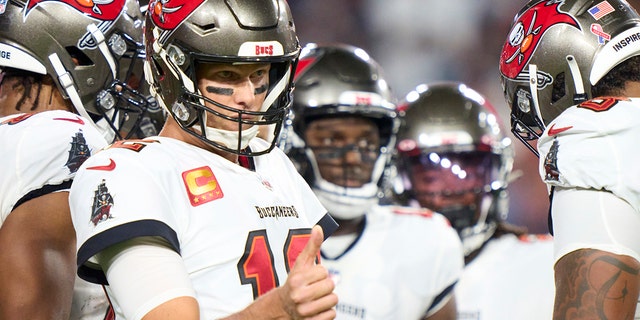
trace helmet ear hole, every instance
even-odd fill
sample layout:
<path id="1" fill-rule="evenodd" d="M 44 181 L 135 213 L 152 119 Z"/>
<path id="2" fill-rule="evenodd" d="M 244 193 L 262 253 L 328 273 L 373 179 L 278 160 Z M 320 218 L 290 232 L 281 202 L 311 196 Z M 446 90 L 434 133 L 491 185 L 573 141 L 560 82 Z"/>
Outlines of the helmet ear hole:
<path id="1" fill-rule="evenodd" d="M 217 25 L 214 23 L 210 23 L 202 25 L 198 25 L 197 23 L 194 23 L 194 26 L 200 28 L 203 33 L 210 32 L 215 29 L 216 29 Z"/>
<path id="2" fill-rule="evenodd" d="M 74 46 L 67 46 L 69 47 L 65 47 L 65 48 L 68 53 L 73 59 L 77 66 L 89 66 L 94 65 L 94 62 L 84 53 L 78 48 Z"/>
<path id="3" fill-rule="evenodd" d="M 563 72 L 556 75 L 554 82 L 553 80 L 553 85 L 551 101 L 552 104 L 555 103 L 561 99 L 566 95 L 566 90 L 565 73 Z"/>

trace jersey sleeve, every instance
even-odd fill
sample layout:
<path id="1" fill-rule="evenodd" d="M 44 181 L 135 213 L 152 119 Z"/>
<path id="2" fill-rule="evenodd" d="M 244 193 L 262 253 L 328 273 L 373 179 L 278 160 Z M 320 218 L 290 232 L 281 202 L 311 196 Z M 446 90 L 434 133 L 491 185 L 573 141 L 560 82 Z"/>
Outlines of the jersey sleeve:
<path id="1" fill-rule="evenodd" d="M 183 199 L 174 200 L 163 186 L 161 167 L 156 166 L 153 174 L 141 158 L 138 150 L 134 148 L 112 147 L 89 159 L 79 170 L 71 190 L 70 198 L 71 210 L 78 243 L 78 273 L 81 278 L 91 282 L 105 284 L 106 280 L 100 266 L 95 265 L 95 255 L 110 246 L 136 237 L 158 237 L 168 243 L 171 248 L 179 253 L 180 249 L 176 231 L 178 227 L 177 218 L 173 212 L 181 212 L 172 205 Z"/>
<path id="2" fill-rule="evenodd" d="M 401 250 L 408 250 L 405 255 L 407 259 L 402 277 L 404 281 L 418 297 L 422 297 L 421 310 L 427 316 L 432 315 L 443 307 L 453 294 L 455 286 L 461 277 L 464 266 L 464 254 L 461 241 L 456 231 L 451 226 L 448 220 L 442 215 L 426 209 L 403 207 L 391 207 L 395 215 L 403 220 L 397 218 L 398 224 L 393 228 L 399 228 L 400 237 L 404 238 L 402 244 L 397 249 L 400 257 Z"/>
<path id="3" fill-rule="evenodd" d="M 74 176 L 81 164 L 93 154 L 105 147 L 107 143 L 95 128 L 90 125 L 89 121 L 67 111 L 49 111 L 35 114 L 24 114 L 3 120 L 0 129 L 2 136 L 0 143 L 3 154 L 3 171 L 0 187 L 3 191 L 1 210 L 3 221 L 14 208 L 29 200 L 49 193 L 69 190 Z"/>
<path id="4" fill-rule="evenodd" d="M 431 276 L 430 281 L 435 284 L 434 289 L 434 298 L 426 314 L 431 315 L 439 310 L 453 294 L 453 290 L 461 276 L 464 266 L 464 254 L 461 242 L 459 237 L 455 230 L 451 227 L 447 219 L 440 214 L 434 213 L 432 218 L 437 226 L 435 229 L 437 233 L 437 242 L 439 245 L 432 263 L 438 266 L 437 270 Z"/>
<path id="5" fill-rule="evenodd" d="M 640 169 L 635 162 L 640 156 L 640 150 L 637 146 L 637 141 L 640 136 L 640 108 L 638 99 L 628 100 L 612 98 L 605 98 L 586 102 L 568 109 L 556 118 L 549 126 L 538 142 L 540 157 L 539 171 L 542 178 L 549 186 L 557 186 L 565 188 L 578 188 L 610 191 L 633 206 L 636 211 L 640 211 Z"/>

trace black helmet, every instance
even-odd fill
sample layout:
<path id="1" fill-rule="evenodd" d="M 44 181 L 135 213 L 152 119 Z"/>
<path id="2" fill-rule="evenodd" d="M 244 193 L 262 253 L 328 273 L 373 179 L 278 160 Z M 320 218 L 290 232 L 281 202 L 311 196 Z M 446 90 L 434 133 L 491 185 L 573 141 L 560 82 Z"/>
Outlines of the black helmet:
<path id="1" fill-rule="evenodd" d="M 149 4 L 145 30 L 145 39 L 147 58 L 146 72 L 152 91 L 158 94 L 158 100 L 185 131 L 218 149 L 242 155 L 257 155 L 269 152 L 275 145 L 275 139 L 266 150 L 248 150 L 242 141 L 243 137 L 247 141 L 256 134 L 259 126 L 268 126 L 273 129 L 274 136 L 278 136 L 291 102 L 292 78 L 299 53 L 299 46 L 291 13 L 286 0 L 256 0 L 248 2 L 205 0 L 183 1 L 169 1 L 151 0 Z M 238 110 L 206 98 L 197 87 L 196 71 L 198 63 L 208 62 L 225 63 L 271 63 L 268 93 L 260 111 L 256 112 Z M 238 123 L 238 131 L 227 131 L 206 127 L 206 116 L 221 117 Z M 218 108 L 238 113 L 236 117 L 230 117 L 204 105 L 211 103 Z M 260 120 L 245 120 L 240 118 L 244 114 L 259 116 Z M 251 130 L 243 130 L 241 124 L 252 125 Z"/>
<path id="2" fill-rule="evenodd" d="M 397 139 L 395 160 L 397 175 L 393 187 L 401 204 L 422 206 L 444 214 L 450 221 L 461 237 L 466 255 L 473 252 L 494 234 L 498 222 L 505 219 L 508 211 L 507 193 L 508 177 L 512 169 L 514 153 L 510 139 L 505 136 L 499 125 L 499 119 L 494 109 L 481 94 L 460 82 L 439 82 L 419 86 L 407 95 L 398 108 L 402 120 Z"/>
<path id="3" fill-rule="evenodd" d="M 51 76 L 65 99 L 69 99 L 78 113 L 93 122 L 108 140 L 115 138 L 125 138 L 137 133 L 144 113 L 154 107 L 138 90 L 143 83 L 143 55 L 142 32 L 143 16 L 137 1 L 127 0 L 90 2 L 89 7 L 74 1 L 50 1 L 8 1 L 4 12 L 0 16 L 0 50 L 3 56 L 0 60 L 0 67 L 5 72 L 28 72 Z"/>
<path id="4" fill-rule="evenodd" d="M 283 142 L 281 146 L 297 166 L 302 174 L 332 215 L 341 219 L 351 219 L 364 213 L 370 205 L 377 203 L 383 176 L 386 172 L 398 124 L 390 89 L 383 75 L 381 67 L 362 49 L 344 44 L 309 44 L 303 48 L 295 78 L 295 90 L 292 112 L 287 122 L 287 129 L 283 135 Z M 313 149 L 306 145 L 305 133 L 310 122 L 319 118 L 343 117 L 344 116 L 356 116 L 372 120 L 377 125 L 380 137 L 380 144 L 371 174 L 371 181 L 360 187 L 343 187 L 330 182 L 323 178 L 318 169 L 318 158 Z"/>
<path id="5" fill-rule="evenodd" d="M 640 16 L 625 0 L 563 0 L 559 1 L 535 0 L 525 5 L 515 19 L 505 42 L 500 58 L 501 81 L 506 101 L 511 110 L 511 127 L 515 135 L 537 155 L 537 151 L 525 141 L 537 139 L 550 121 L 567 108 L 592 97 L 591 88 L 616 66 L 627 59 L 640 53 Z"/>

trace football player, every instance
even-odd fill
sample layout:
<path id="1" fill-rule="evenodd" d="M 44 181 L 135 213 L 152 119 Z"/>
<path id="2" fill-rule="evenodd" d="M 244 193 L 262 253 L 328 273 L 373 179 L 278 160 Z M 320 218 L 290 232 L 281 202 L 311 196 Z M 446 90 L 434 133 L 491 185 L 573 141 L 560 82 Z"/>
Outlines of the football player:
<path id="1" fill-rule="evenodd" d="M 102 288 L 75 277 L 76 240 L 69 210 L 68 197 L 70 185 L 79 166 L 89 157 L 115 138 L 139 133 L 143 118 L 148 116 L 149 100 L 132 88 L 139 87 L 143 74 L 142 14 L 136 1 L 96 2 L 89 8 L 69 1 L 4 1 L 0 10 L 0 129 L 0 249 L 0 319 L 104 319 L 107 314 L 108 304 Z"/>
<path id="2" fill-rule="evenodd" d="M 323 262 L 336 281 L 336 293 L 340 299 L 336 309 L 338 319 L 455 319 L 456 311 L 453 287 L 459 278 L 463 264 L 463 256 L 459 239 L 444 217 L 427 210 L 380 205 L 382 189 L 394 143 L 398 123 L 391 93 L 380 66 L 362 49 L 347 44 L 309 44 L 303 49 L 295 79 L 296 89 L 292 113 L 283 146 L 320 200 L 340 226 L 333 236 L 323 243 L 321 251 Z"/>
<path id="3" fill-rule="evenodd" d="M 480 319 L 550 319 L 553 307 L 553 249 L 550 235 L 527 235 L 524 230 L 507 224 L 508 198 L 507 189 L 512 169 L 514 152 L 510 139 L 505 136 L 496 112 L 483 95 L 460 82 L 435 82 L 418 86 L 406 96 L 398 108 L 403 120 L 398 133 L 395 166 L 397 173 L 394 190 L 398 201 L 404 204 L 429 208 L 446 216 L 458 233 L 463 245 L 465 257 L 465 269 L 455 290 L 459 320 Z"/>
<path id="4" fill-rule="evenodd" d="M 633 319 L 640 288 L 640 201 L 640 174 L 635 163 L 640 151 L 637 141 L 640 136 L 640 106 L 637 99 L 640 95 L 640 15 L 624 0 L 581 0 L 545 1 L 535 0 L 526 4 L 516 16 L 501 52 L 499 68 L 506 101 L 511 110 L 511 128 L 514 134 L 539 156 L 539 173 L 548 187 L 551 202 L 550 227 L 554 236 L 556 294 L 553 319 L 581 318 L 616 319 Z"/>
<path id="5" fill-rule="evenodd" d="M 271 127 L 273 137 L 277 137 L 291 101 L 292 77 L 300 51 L 293 20 L 285 0 L 253 0 L 250 4 L 233 1 L 205 0 L 175 2 L 151 0 L 145 24 L 146 76 L 159 103 L 170 115 L 158 136 L 115 144 L 90 158 L 79 170 L 71 192 L 71 209 L 79 244 L 78 253 L 79 275 L 89 281 L 105 284 L 118 319 L 216 319 L 225 318 L 260 319 L 301 318 L 332 319 L 337 298 L 333 292 L 334 284 L 325 268 L 316 262 L 321 242 L 337 227 L 285 154 L 275 146 L 276 141 L 256 137 L 261 127 Z"/>

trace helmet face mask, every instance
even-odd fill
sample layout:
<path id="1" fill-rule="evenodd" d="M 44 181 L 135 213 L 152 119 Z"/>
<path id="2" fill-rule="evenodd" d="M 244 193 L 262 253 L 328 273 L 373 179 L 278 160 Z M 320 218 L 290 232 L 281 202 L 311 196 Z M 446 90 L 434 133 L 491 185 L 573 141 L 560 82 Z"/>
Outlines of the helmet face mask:
<path id="1" fill-rule="evenodd" d="M 506 218 L 508 177 L 512 168 L 514 155 L 510 139 L 503 134 L 495 111 L 482 95 L 463 84 L 452 82 L 442 82 L 419 86 L 409 93 L 399 107 L 402 122 L 397 137 L 395 167 L 397 175 L 393 183 L 393 190 L 399 202 L 403 204 L 428 208 L 446 216 L 461 237 L 466 255 L 473 252 L 492 236 L 498 223 Z"/>
<path id="2" fill-rule="evenodd" d="M 151 1 L 146 22 L 146 44 L 147 60 L 145 70 L 154 92 L 158 94 L 159 102 L 185 131 L 219 150 L 242 155 L 255 156 L 269 152 L 278 141 L 273 138 L 269 147 L 263 150 L 251 150 L 247 147 L 248 141 L 256 135 L 259 127 L 267 127 L 274 137 L 278 136 L 291 103 L 292 80 L 299 53 L 299 46 L 289 8 L 284 0 L 275 1 L 261 0 L 250 6 L 221 1 L 196 1 L 180 7 L 170 7 L 170 3 Z M 198 87 L 198 70 L 208 64 L 225 64 L 234 66 L 271 64 L 264 99 L 258 110 L 241 109 L 216 101 Z M 208 126 L 209 118 L 222 118 L 227 122 L 237 122 L 232 130 Z"/>
<path id="3" fill-rule="evenodd" d="M 130 87 L 131 82 L 125 83 L 115 79 L 110 86 L 97 94 L 96 101 L 96 108 L 102 118 L 107 120 L 106 122 L 113 131 L 117 140 L 150 137 L 158 134 L 164 122 L 164 114 L 155 100 Z M 97 121 L 101 121 L 98 116 Z"/>
<path id="4" fill-rule="evenodd" d="M 394 105 L 391 101 L 391 93 L 379 65 L 361 49 L 343 44 L 310 44 L 303 48 L 295 79 L 296 87 L 292 112 L 289 116 L 280 146 L 289 156 L 333 217 L 340 220 L 350 220 L 362 217 L 371 206 L 378 203 L 382 186 L 387 173 L 398 124 Z"/>
<path id="5" fill-rule="evenodd" d="M 305 133 L 305 140 L 308 148 L 313 155 L 319 176 L 323 179 L 335 185 L 344 187 L 344 194 L 348 194 L 349 188 L 359 188 L 368 183 L 372 183 L 372 175 L 375 164 L 380 154 L 380 143 L 379 134 L 376 123 L 364 117 L 347 115 L 341 117 L 321 118 L 313 120 L 309 125 Z"/>
<path id="6" fill-rule="evenodd" d="M 457 230 L 472 227 L 480 218 L 480 206 L 483 200 L 483 196 L 492 192 L 491 184 L 498 179 L 500 157 L 490 152 L 485 151 L 435 152 L 424 152 L 414 156 L 402 155 L 400 160 L 407 162 L 400 165 L 402 173 L 403 184 L 407 187 L 411 195 L 421 206 L 429 208 L 446 216 Z"/>
<path id="7" fill-rule="evenodd" d="M 142 13 L 136 0 L 130 0 L 107 3 L 95 3 L 93 8 L 86 8 L 75 3 L 50 0 L 40 2 L 28 1 L 22 6 L 14 2 L 9 2 L 1 22 L 0 43 L 4 50 L 13 52 L 18 59 L 4 60 L 0 63 L 2 68 L 9 68 L 50 75 L 65 99 L 69 99 L 77 113 L 92 121 L 107 139 L 131 137 L 128 132 L 120 132 L 120 128 L 130 128 L 124 131 L 137 132 L 135 114 L 144 114 L 149 106 L 147 99 L 138 92 L 143 75 L 142 64 L 144 53 L 142 43 Z M 117 97 L 120 95 L 137 97 L 134 103 L 129 103 L 129 99 Z"/>
<path id="8" fill-rule="evenodd" d="M 632 40 L 640 30 L 640 17 L 624 0 L 562 0 L 558 1 L 534 0 L 524 6 L 514 21 L 503 47 L 500 59 L 500 70 L 502 86 L 507 104 L 511 109 L 511 125 L 513 133 L 528 146 L 533 152 L 538 153 L 526 141 L 537 139 L 548 124 L 567 108 L 586 100 L 592 98 L 592 88 L 608 72 L 616 66 L 630 57 L 640 53 L 640 41 Z"/>

